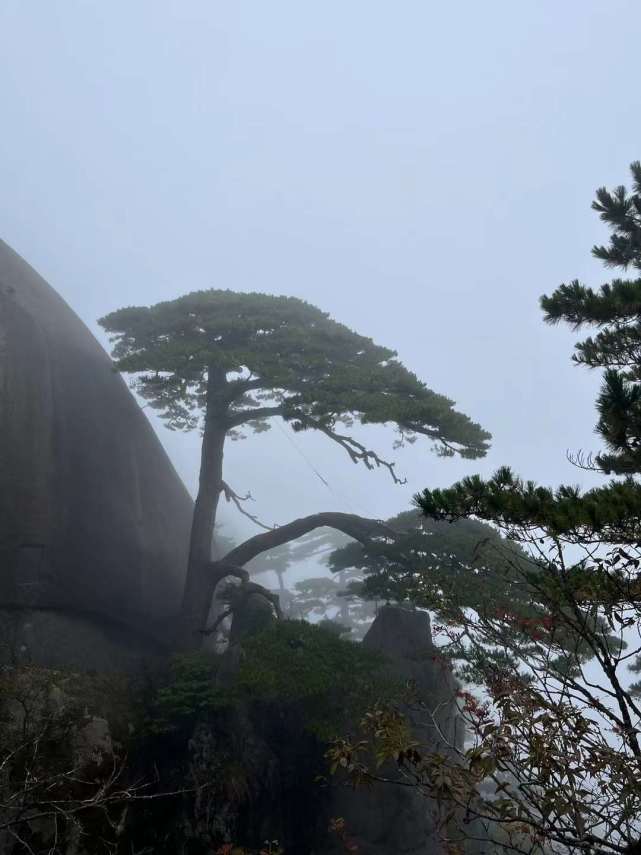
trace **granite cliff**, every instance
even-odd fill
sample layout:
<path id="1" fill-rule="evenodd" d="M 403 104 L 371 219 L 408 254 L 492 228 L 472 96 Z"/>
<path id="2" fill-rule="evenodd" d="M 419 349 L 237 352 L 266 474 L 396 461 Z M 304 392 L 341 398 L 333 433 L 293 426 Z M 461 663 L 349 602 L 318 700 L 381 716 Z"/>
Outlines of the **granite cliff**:
<path id="1" fill-rule="evenodd" d="M 191 500 L 149 423 L 121 377 L 114 372 L 108 355 L 68 305 L 23 259 L 0 240 L 0 568 L 0 602 L 5 610 L 30 611 L 26 635 L 14 626 L 19 648 L 35 646 L 47 653 L 47 633 L 88 639 L 83 615 L 95 616 L 95 624 L 123 623 L 127 631 L 162 634 L 162 622 L 179 608 L 192 508 Z"/>

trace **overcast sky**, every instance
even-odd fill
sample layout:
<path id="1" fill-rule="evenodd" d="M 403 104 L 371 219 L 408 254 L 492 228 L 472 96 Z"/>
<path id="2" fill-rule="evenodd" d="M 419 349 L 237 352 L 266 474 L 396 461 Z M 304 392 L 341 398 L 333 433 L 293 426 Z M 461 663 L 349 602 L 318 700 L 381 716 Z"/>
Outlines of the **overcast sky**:
<path id="1" fill-rule="evenodd" d="M 574 333 L 543 325 L 537 298 L 574 276 L 596 285 L 608 278 L 588 250 L 607 235 L 590 207 L 595 187 L 628 181 L 628 164 L 641 156 L 638 62 L 641 10 L 638 0 L 468 0 L 464 2 L 331 0 L 320 3 L 266 0 L 0 0 L 0 234 L 51 283 L 98 336 L 97 317 L 123 305 L 147 304 L 210 286 L 304 297 L 354 329 L 397 351 L 406 365 L 494 434 L 492 451 L 483 462 L 438 460 L 424 443 L 392 453 L 393 432 L 377 428 L 366 433 L 379 450 L 395 457 L 409 485 L 395 488 L 383 472 L 368 474 L 320 438 L 278 430 L 230 446 L 226 479 L 239 491 L 253 490 L 256 512 L 272 523 L 319 509 L 342 509 L 383 518 L 406 508 L 414 491 L 506 464 L 543 483 L 590 481 L 565 461 L 565 449 L 598 449 L 593 429 L 597 377 L 569 363 Z M 182 477 L 193 491 L 198 464 L 198 439 L 157 429 Z M 312 466 L 328 480 L 330 491 L 314 473 Z"/>

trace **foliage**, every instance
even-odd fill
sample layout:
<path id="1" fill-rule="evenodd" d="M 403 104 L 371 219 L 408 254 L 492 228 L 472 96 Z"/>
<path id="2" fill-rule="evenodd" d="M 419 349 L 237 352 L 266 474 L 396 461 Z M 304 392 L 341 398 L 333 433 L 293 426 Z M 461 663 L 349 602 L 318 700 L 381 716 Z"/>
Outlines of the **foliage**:
<path id="1" fill-rule="evenodd" d="M 198 651 L 182 654 L 176 654 L 170 659 L 165 677 L 161 684 L 155 691 L 148 708 L 145 725 L 148 732 L 152 734 L 158 734 L 177 732 L 188 734 L 199 716 L 221 709 L 227 703 L 215 684 L 217 661 L 211 654 Z"/>
<path id="2" fill-rule="evenodd" d="M 526 481 L 514 475 L 509 467 L 504 466 L 498 469 L 494 476 L 486 480 L 478 476 L 471 476 L 446 489 L 424 490 L 415 500 L 423 512 L 433 518 L 452 521 L 472 516 L 498 524 L 513 539 L 527 539 L 540 533 L 567 543 L 582 545 L 605 542 L 634 544 L 641 540 L 641 491 L 638 483 L 630 478 L 581 493 L 578 487 L 562 486 L 556 489 L 541 486 L 532 480 Z"/>
<path id="3" fill-rule="evenodd" d="M 546 850 L 540 839 L 527 823 L 504 816 L 496 809 L 500 804 L 496 797 L 490 800 L 487 808 L 479 798 L 479 789 L 490 772 L 496 768 L 495 759 L 480 755 L 472 748 L 464 759 L 470 762 L 455 762 L 444 752 L 427 750 L 414 739 L 405 717 L 390 705 L 373 708 L 361 722 L 362 739 L 356 742 L 346 739 L 335 740 L 326 753 L 334 774 L 339 773 L 354 787 L 370 786 L 375 783 L 415 787 L 438 808 L 433 815 L 437 832 L 444 851 L 459 855 L 467 851 L 477 852 L 476 843 L 483 843 L 483 851 L 512 850 L 523 855 L 542 855 Z M 394 761 L 396 773 L 389 771 L 390 761 Z M 380 768 L 386 763 L 384 774 Z"/>
<path id="4" fill-rule="evenodd" d="M 545 680 L 537 684 L 513 675 L 498 674 L 488 681 L 489 694 L 486 701 L 467 691 L 460 691 L 460 705 L 471 739 L 455 763 L 443 753 L 429 751 L 414 740 L 403 717 L 390 707 L 375 710 L 362 722 L 366 738 L 356 742 L 337 740 L 327 753 L 335 769 L 343 769 L 355 786 L 382 779 L 377 766 L 386 760 L 395 760 L 398 783 L 418 787 L 425 796 L 448 808 L 447 819 L 456 819 L 449 841 L 466 842 L 470 820 L 499 848 L 521 852 L 618 852 L 638 838 L 641 797 L 637 767 L 621 749 L 622 731 L 608 731 L 594 716 L 594 705 L 577 703 L 576 698 Z M 377 758 L 376 767 L 368 760 L 373 750 Z"/>
<path id="5" fill-rule="evenodd" d="M 294 566 L 298 571 L 308 562 L 326 562 L 328 556 L 333 550 L 350 542 L 350 538 L 341 532 L 330 528 L 320 528 L 300 538 L 294 543 L 286 543 L 278 547 L 265 552 L 245 565 L 252 575 L 273 572 L 278 578 L 281 591 L 285 589 L 284 578 L 287 572 Z"/>
<path id="6" fill-rule="evenodd" d="M 264 418 L 279 414 L 298 431 L 312 427 L 332 428 L 337 420 L 356 417 L 363 423 L 396 422 L 402 432 L 424 434 L 472 458 L 484 455 L 489 436 L 468 418 L 456 412 L 450 400 L 431 391 L 397 360 L 395 352 L 377 345 L 329 318 L 327 314 L 297 298 L 211 289 L 152 306 L 124 308 L 103 317 L 99 322 L 112 337 L 117 369 L 136 374 L 136 388 L 174 429 L 193 429 L 205 404 L 210 367 L 215 366 L 236 378 L 229 389 L 229 429 L 258 419 L 264 428 Z M 274 401 L 279 412 L 267 414 L 255 407 L 266 399 Z"/>
<path id="7" fill-rule="evenodd" d="M 237 680 L 237 687 L 242 696 L 256 702 L 298 706 L 303 710 L 306 726 L 324 738 L 335 735 L 338 729 L 350 717 L 356 715 L 381 695 L 390 694 L 399 688 L 377 676 L 383 662 L 380 656 L 338 636 L 325 628 L 296 620 L 276 622 L 272 627 L 243 642 L 244 654 Z"/>
<path id="8" fill-rule="evenodd" d="M 299 299 L 213 289 L 194 293 L 153 306 L 123 308 L 99 320 L 111 337 L 116 368 L 134 375 L 133 385 L 172 429 L 189 430 L 200 427 L 203 433 L 200 474 L 190 538 L 189 558 L 178 631 L 179 646 L 187 649 L 200 646 L 217 584 L 231 572 L 243 572 L 238 562 L 219 559 L 216 573 L 210 568 L 217 510 L 221 494 L 260 526 L 268 528 L 242 507 L 252 495 L 240 496 L 223 479 L 223 456 L 226 437 L 239 438 L 244 428 L 267 430 L 271 418 L 280 417 L 296 431 L 318 430 L 344 450 L 353 462 L 363 464 L 369 469 L 384 467 L 399 484 L 394 465 L 348 434 L 339 432 L 339 425 L 394 423 L 403 443 L 422 435 L 434 441 L 440 453 L 478 459 L 486 453 L 490 435 L 454 408 L 453 402 L 434 392 L 401 364 L 395 352 L 380 346 L 335 321 L 315 307 Z M 285 541 L 306 533 L 293 527 Z"/>
<path id="9" fill-rule="evenodd" d="M 641 471 L 641 279 L 617 279 L 595 291 L 576 280 L 560 286 L 552 295 L 541 298 L 546 321 L 553 323 L 564 321 L 576 328 L 589 325 L 598 329 L 597 334 L 577 344 L 573 360 L 585 366 L 604 369 L 603 385 L 597 400 L 598 420 L 597 431 L 605 442 L 606 452 L 577 462 L 600 471 L 629 476 L 583 494 L 577 488 L 566 486 L 553 490 L 516 478 L 506 466 L 487 482 L 477 478 L 467 479 L 445 491 L 425 491 L 418 501 L 426 513 L 456 518 L 473 514 L 519 530 L 541 528 L 548 534 L 583 543 L 588 541 L 637 544 L 641 539 L 641 486 L 633 476 Z M 601 187 L 592 206 L 611 230 L 609 245 L 593 247 L 593 255 L 610 267 L 641 269 L 641 162 L 631 164 L 633 188 L 630 194 L 622 185 L 611 191 Z"/>
<path id="10" fill-rule="evenodd" d="M 576 362 L 607 369 L 599 401 L 599 432 L 606 442 L 607 453 L 577 463 L 625 477 L 584 493 L 574 487 L 547 488 L 518 477 L 506 466 L 489 479 L 469 477 L 447 489 L 424 490 L 415 500 L 424 515 L 445 524 L 473 517 L 493 524 L 507 539 L 496 544 L 522 585 L 523 597 L 510 585 L 492 608 L 477 608 L 471 595 L 477 576 L 469 565 L 452 571 L 459 584 L 440 588 L 445 625 L 438 627 L 443 653 L 466 662 L 463 673 L 469 684 L 458 701 L 468 726 L 469 742 L 453 764 L 416 745 L 405 752 L 394 716 L 379 720 L 371 738 L 388 757 L 396 759 L 400 777 L 428 795 L 449 803 L 459 814 L 486 825 L 498 846 L 522 852 L 528 847 L 543 848 L 548 852 L 601 854 L 622 852 L 641 836 L 641 706 L 627 669 L 641 670 L 641 614 L 641 487 L 634 476 L 641 472 L 641 422 L 637 402 L 641 377 L 641 351 L 637 347 L 641 309 L 641 282 L 614 282 L 595 293 L 574 282 L 542 300 L 547 320 L 599 326 L 602 332 L 577 346 Z M 611 266 L 641 266 L 641 165 L 634 163 L 635 192 L 598 190 L 596 208 L 614 232 L 609 247 L 595 248 L 594 254 Z M 372 773 L 360 757 L 360 745 L 339 745 L 358 778 Z M 509 548 L 510 540 L 524 548 L 529 559 Z"/>
<path id="11" fill-rule="evenodd" d="M 351 582 L 350 589 L 368 599 L 402 602 L 408 600 L 421 607 L 429 609 L 447 621 L 447 615 L 443 614 L 444 590 L 457 591 L 463 598 L 461 604 L 483 611 L 490 607 L 494 608 L 501 602 L 527 601 L 531 598 L 513 564 L 534 573 L 536 566 L 516 544 L 502 538 L 495 529 L 474 520 L 462 520 L 454 524 L 427 519 L 416 511 L 406 511 L 387 521 L 392 536 L 365 544 L 353 542 L 333 552 L 327 562 L 332 572 L 361 571 L 361 584 Z"/>
<path id="12" fill-rule="evenodd" d="M 543 297 L 541 302 L 548 322 L 555 323 L 564 320 L 576 328 L 588 324 L 599 329 L 598 333 L 577 344 L 574 359 L 578 364 L 605 369 L 604 383 L 597 404 L 599 415 L 597 430 L 605 441 L 608 453 L 597 456 L 597 465 L 605 471 L 622 474 L 640 472 L 641 466 L 641 279 L 616 279 L 595 291 L 576 280 L 562 285 L 550 296 Z M 622 185 L 609 192 L 604 186 L 598 190 L 593 207 L 611 230 L 609 246 L 594 246 L 592 253 L 609 267 L 641 270 L 641 162 L 631 163 L 633 190 L 629 193 Z"/>
<path id="13" fill-rule="evenodd" d="M 338 574 L 336 578 L 327 576 L 311 577 L 295 583 L 293 591 L 286 592 L 287 613 L 291 618 L 316 619 L 324 626 L 339 634 L 346 635 L 353 641 L 361 641 L 376 615 L 376 603 L 360 596 L 358 591 L 351 587 L 351 581 L 361 582 L 361 577 L 358 571 L 345 571 Z"/>
<path id="14" fill-rule="evenodd" d="M 350 640 L 360 640 L 375 616 L 375 604 L 363 599 L 348 589 L 350 580 L 362 578 L 358 571 L 347 570 L 337 573 L 333 577 L 326 575 L 319 576 L 306 574 L 304 578 L 288 588 L 286 575 L 293 567 L 299 576 L 305 573 L 305 564 L 309 561 L 327 565 L 334 551 L 352 542 L 351 538 L 341 532 L 328 528 L 322 528 L 300 539 L 294 544 L 286 544 L 276 549 L 269 550 L 246 565 L 252 575 L 272 571 L 278 578 L 278 594 L 283 612 L 292 619 L 319 621 L 327 628 L 340 634 L 349 634 Z M 315 565 L 312 572 L 318 572 Z"/>
<path id="15" fill-rule="evenodd" d="M 30 666 L 5 667 L 0 674 L 0 835 L 4 851 L 32 853 L 37 850 L 59 855 L 84 846 L 89 841 L 96 844 L 94 851 L 108 853 L 117 842 L 117 830 L 130 805 L 141 796 L 142 785 L 126 782 L 127 773 L 122 745 L 111 739 L 112 729 L 105 730 L 105 722 L 98 714 L 107 708 L 117 723 L 126 703 L 128 688 L 125 680 L 116 676 L 77 674 Z"/>
<path id="16" fill-rule="evenodd" d="M 464 594 L 466 604 L 479 609 L 496 609 L 499 604 L 529 603 L 531 595 L 527 585 L 512 566 L 513 562 L 534 573 L 536 566 L 516 544 L 503 538 L 494 528 L 473 520 L 462 520 L 454 524 L 426 519 L 416 511 L 406 511 L 385 522 L 388 537 L 372 539 L 366 543 L 344 539 L 323 558 L 333 575 L 307 578 L 294 584 L 293 589 L 279 592 L 289 616 L 310 619 L 331 620 L 336 628 L 349 631 L 351 640 L 361 639 L 375 617 L 378 602 L 409 602 L 432 611 L 445 622 L 450 618 L 443 610 L 443 588 L 449 588 Z"/>
<path id="17" fill-rule="evenodd" d="M 439 653 L 457 663 L 457 676 L 467 680 L 479 677 L 477 662 L 480 655 L 497 667 L 503 667 L 509 658 L 526 656 L 545 628 L 554 628 L 554 646 L 557 664 L 567 666 L 566 649 L 580 663 L 593 656 L 591 647 L 580 635 L 558 620 L 559 594 L 557 587 L 547 591 L 550 582 L 539 557 L 535 560 L 516 543 L 501 536 L 497 530 L 476 520 L 461 519 L 453 523 L 423 518 L 410 510 L 389 521 L 389 526 L 400 533 L 388 543 L 363 546 L 355 542 L 331 555 L 330 566 L 336 569 L 356 564 L 367 574 L 360 584 L 352 584 L 351 591 L 365 597 L 404 602 L 429 610 L 435 617 L 435 631 L 445 638 L 451 637 L 453 629 L 466 623 L 471 612 L 494 627 L 499 622 L 507 622 L 518 650 L 511 652 L 505 644 L 478 638 L 476 646 L 443 643 Z M 602 620 L 596 618 L 607 642 L 616 646 L 617 640 L 610 635 Z"/>
<path id="18" fill-rule="evenodd" d="M 441 637 L 441 652 L 465 663 L 459 675 L 477 687 L 477 693 L 462 692 L 461 706 L 473 744 L 459 758 L 454 768 L 445 768 L 448 785 L 457 780 L 459 788 L 442 794 L 429 788 L 434 779 L 434 757 L 420 750 L 408 773 L 415 784 L 435 797 L 446 798 L 492 827 L 497 821 L 504 830 L 513 823 L 520 835 L 526 827 L 532 844 L 545 844 L 553 850 L 579 852 L 591 841 L 595 852 L 617 851 L 617 846 L 632 842 L 641 831 L 637 818 L 641 815 L 640 748 L 638 739 L 641 711 L 632 686 L 626 685 L 625 669 L 636 650 L 626 650 L 626 637 L 632 629 L 637 637 L 641 626 L 641 599 L 635 594 L 641 551 L 617 548 L 588 562 L 567 565 L 562 547 L 556 544 L 538 562 L 538 575 L 528 578 L 535 601 L 527 611 L 517 604 L 485 612 L 460 607 L 461 598 L 452 590 L 443 604 L 460 618 L 436 629 Z M 500 844 L 518 849 L 510 836 Z M 389 722 L 376 736 L 379 743 L 389 728 Z M 587 671 L 585 661 L 594 659 Z"/>
<path id="19" fill-rule="evenodd" d="M 539 572 L 531 581 L 536 601 L 546 612 L 533 617 L 512 609 L 489 620 L 487 615 L 462 611 L 459 626 L 448 631 L 448 644 L 471 651 L 475 667 L 469 676 L 486 691 L 486 705 L 470 700 L 466 707 L 476 745 L 465 755 L 467 769 L 478 768 L 496 785 L 493 799 L 480 808 L 507 821 L 523 822 L 537 838 L 566 851 L 617 851 L 639 838 L 641 809 L 641 710 L 635 685 L 630 685 L 626 668 L 641 669 L 641 565 L 640 536 L 641 486 L 633 476 L 641 472 L 639 404 L 641 281 L 616 280 L 596 292 L 574 281 L 541 300 L 548 322 L 565 320 L 577 327 L 589 322 L 601 332 L 576 346 L 575 362 L 606 369 L 598 404 L 598 430 L 608 450 L 586 464 L 594 469 L 626 476 L 583 494 L 575 487 L 545 488 L 517 477 L 505 466 L 490 479 L 468 478 L 445 490 L 426 490 L 415 500 L 425 514 L 444 521 L 473 516 L 492 522 L 535 555 Z M 641 261 L 641 164 L 631 165 L 635 183 L 632 196 L 621 187 L 612 192 L 600 188 L 594 207 L 612 230 L 610 245 L 592 250 L 606 265 L 639 268 Z M 582 665 L 587 654 L 592 660 L 589 673 Z M 521 642 L 524 633 L 531 637 L 527 647 Z M 488 654 L 500 650 L 500 661 Z"/>

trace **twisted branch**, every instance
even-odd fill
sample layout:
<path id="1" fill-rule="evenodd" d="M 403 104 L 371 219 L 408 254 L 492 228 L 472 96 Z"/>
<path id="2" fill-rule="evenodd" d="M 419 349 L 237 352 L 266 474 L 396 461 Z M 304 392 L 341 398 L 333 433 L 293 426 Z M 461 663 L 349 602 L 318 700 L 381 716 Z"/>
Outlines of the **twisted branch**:
<path id="1" fill-rule="evenodd" d="M 328 426 L 302 415 L 297 415 L 296 418 L 304 425 L 312 429 L 319 430 L 346 451 L 353 463 L 363 462 L 368 470 L 373 470 L 377 468 L 386 468 L 390 474 L 395 484 L 403 485 L 407 483 L 407 479 L 399 477 L 396 473 L 394 463 L 384 460 L 375 452 L 367 448 L 351 436 L 338 434 Z"/>
<path id="2" fill-rule="evenodd" d="M 300 537 L 317 528 L 328 527 L 336 529 L 366 545 L 375 536 L 390 538 L 395 538 L 397 533 L 380 520 L 366 518 L 353 514 L 337 512 L 320 512 L 291 522 L 250 538 L 226 554 L 220 561 L 212 562 L 210 569 L 219 578 L 242 571 L 245 564 L 264 552 Z"/>
<path id="3" fill-rule="evenodd" d="M 225 481 L 221 481 L 221 489 L 228 504 L 231 502 L 236 506 L 240 513 L 252 521 L 257 526 L 267 531 L 271 531 L 274 526 L 269 526 L 260 521 L 256 516 L 250 513 L 243 508 L 241 503 L 254 500 L 252 496 L 249 492 L 244 496 L 237 494 Z"/>
<path id="4" fill-rule="evenodd" d="M 318 430 L 344 449 L 354 463 L 363 463 L 370 470 L 381 467 L 387 469 L 395 484 L 403 485 L 408 481 L 397 476 L 395 469 L 395 464 L 385 460 L 372 450 L 368 449 L 361 443 L 349 436 L 336 433 L 332 428 L 298 411 L 286 411 L 284 404 L 268 407 L 248 408 L 232 415 L 227 422 L 230 430 L 250 421 L 260 420 L 280 416 L 287 422 L 297 420 L 306 428 Z"/>

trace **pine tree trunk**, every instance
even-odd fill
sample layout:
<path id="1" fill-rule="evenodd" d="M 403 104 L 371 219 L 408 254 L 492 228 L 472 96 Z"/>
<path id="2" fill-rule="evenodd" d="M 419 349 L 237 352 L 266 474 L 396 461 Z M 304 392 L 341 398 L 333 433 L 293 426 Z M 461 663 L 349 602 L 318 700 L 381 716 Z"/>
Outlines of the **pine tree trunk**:
<path id="1" fill-rule="evenodd" d="M 224 443 L 226 438 L 228 405 L 224 393 L 226 383 L 224 371 L 209 369 L 207 401 L 201 456 L 198 492 L 194 507 L 187 572 L 181 610 L 178 643 L 182 649 L 200 648 L 203 637 L 201 632 L 205 627 L 217 581 L 211 572 L 213 536 L 219 499 L 222 489 Z"/>

